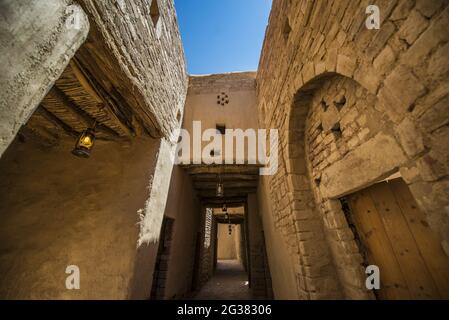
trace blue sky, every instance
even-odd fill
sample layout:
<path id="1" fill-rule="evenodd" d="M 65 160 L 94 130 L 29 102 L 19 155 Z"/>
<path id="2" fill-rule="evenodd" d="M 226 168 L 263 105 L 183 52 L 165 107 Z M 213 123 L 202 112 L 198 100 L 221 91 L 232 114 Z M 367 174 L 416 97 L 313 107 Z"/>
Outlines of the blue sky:
<path id="1" fill-rule="evenodd" d="M 236 71 L 253 71 L 257 70 L 261 49 L 271 7 L 271 0 L 175 0 L 175 5 L 187 62 L 188 74 L 201 74 L 220 73 Z"/>

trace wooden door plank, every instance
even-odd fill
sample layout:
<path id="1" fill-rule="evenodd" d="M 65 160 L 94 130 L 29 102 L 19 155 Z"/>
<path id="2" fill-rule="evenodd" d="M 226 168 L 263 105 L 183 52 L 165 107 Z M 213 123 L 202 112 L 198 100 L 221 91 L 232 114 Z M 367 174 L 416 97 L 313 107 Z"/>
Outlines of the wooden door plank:
<path id="1" fill-rule="evenodd" d="M 387 235 L 393 248 L 396 258 L 399 264 L 413 299 L 426 299 L 440 297 L 435 284 L 421 256 L 415 241 L 407 224 L 401 210 L 396 201 L 392 191 L 387 182 L 382 182 L 374 185 L 368 189 L 370 193 L 377 211 L 380 215 Z"/>
<path id="2" fill-rule="evenodd" d="M 425 215 L 418 207 L 415 200 L 408 187 L 402 179 L 396 179 L 389 182 L 390 186 L 394 193 L 396 200 L 401 208 L 407 223 L 417 244 L 418 248 L 433 279 L 442 298 L 449 299 L 449 257 L 447 257 L 441 246 L 439 237 L 427 224 Z"/>
<path id="3" fill-rule="evenodd" d="M 405 279 L 402 274 L 400 267 L 385 231 L 380 216 L 368 191 L 363 190 L 348 197 L 348 201 L 351 209 L 355 224 L 362 241 L 367 249 L 367 258 L 370 264 L 376 265 L 380 268 L 381 288 L 377 293 L 380 299 L 410 299 L 410 294 Z"/>

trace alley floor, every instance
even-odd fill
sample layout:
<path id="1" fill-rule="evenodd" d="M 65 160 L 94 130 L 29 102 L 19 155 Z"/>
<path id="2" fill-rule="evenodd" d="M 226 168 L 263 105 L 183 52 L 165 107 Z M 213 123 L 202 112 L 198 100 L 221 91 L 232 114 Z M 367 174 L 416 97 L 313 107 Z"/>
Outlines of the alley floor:
<path id="1" fill-rule="evenodd" d="M 248 284 L 248 277 L 242 266 L 238 260 L 219 260 L 217 263 L 217 267 L 213 276 L 202 288 L 194 298 L 198 300 L 246 300 L 252 298 Z"/>

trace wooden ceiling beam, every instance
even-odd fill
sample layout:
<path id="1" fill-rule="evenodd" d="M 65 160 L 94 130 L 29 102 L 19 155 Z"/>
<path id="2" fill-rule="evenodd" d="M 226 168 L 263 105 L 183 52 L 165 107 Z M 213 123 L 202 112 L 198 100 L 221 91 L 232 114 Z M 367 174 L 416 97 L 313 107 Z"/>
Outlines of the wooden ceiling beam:
<path id="1" fill-rule="evenodd" d="M 254 174 L 238 174 L 226 173 L 220 175 L 220 178 L 223 182 L 228 181 L 236 180 L 239 181 L 257 181 L 259 176 L 260 175 Z M 193 181 L 198 182 L 207 182 L 211 181 L 216 182 L 218 181 L 218 175 L 216 174 L 210 174 L 204 173 L 206 174 L 196 174 L 192 176 Z"/>
<path id="2" fill-rule="evenodd" d="M 248 164 L 238 165 L 234 164 L 230 165 L 222 164 L 224 165 L 210 165 L 201 164 L 197 165 L 181 165 L 186 169 L 188 173 L 192 175 L 207 174 L 223 175 L 228 174 L 238 174 L 259 175 L 259 168 L 263 166 L 259 165 L 252 165 Z"/>
<path id="3" fill-rule="evenodd" d="M 75 76 L 80 84 L 86 91 L 96 102 L 101 104 L 103 108 L 102 108 L 107 114 L 112 122 L 120 128 L 126 135 L 131 136 L 135 136 L 139 129 L 132 129 L 121 120 L 114 111 L 110 104 L 115 104 L 115 101 L 113 101 L 101 86 L 97 84 L 95 80 L 89 73 L 80 63 L 75 57 L 69 62 Z"/>
<path id="4" fill-rule="evenodd" d="M 110 136 L 115 137 L 119 137 L 119 134 L 110 128 L 100 123 L 96 123 L 95 119 L 93 118 L 83 110 L 81 109 L 67 97 L 63 91 L 56 86 L 52 86 L 54 87 L 48 92 L 48 97 L 52 98 L 56 100 L 65 106 L 68 111 L 79 121 L 83 123 L 87 127 L 93 127 L 95 123 L 95 130 L 103 133 Z M 45 108 L 46 107 L 44 102 L 42 102 Z"/>
<path id="5" fill-rule="evenodd" d="M 78 137 L 80 133 L 78 132 L 70 126 L 56 116 L 45 108 L 45 106 L 41 105 L 39 105 L 41 106 L 37 109 L 44 118 L 48 120 L 48 121 L 61 128 L 69 135 L 73 137 Z"/>
<path id="6" fill-rule="evenodd" d="M 246 197 L 246 195 L 250 193 L 254 193 L 258 190 L 255 188 L 235 188 L 231 190 L 225 190 L 224 197 L 216 197 L 219 199 L 226 199 L 226 197 Z M 200 197 L 212 197 L 216 196 L 215 190 L 199 190 L 197 192 Z"/>
<path id="7" fill-rule="evenodd" d="M 242 188 L 246 187 L 253 188 L 257 188 L 258 184 L 257 181 L 225 181 L 221 182 L 223 183 L 225 191 L 227 190 L 231 190 L 235 188 Z M 196 189 L 198 190 L 202 190 L 209 189 L 216 190 L 217 184 L 217 182 L 211 181 L 212 182 L 196 181 L 193 184 Z"/>
<path id="8" fill-rule="evenodd" d="M 214 208 L 222 208 L 222 207 L 225 202 L 229 209 L 230 206 L 231 207 L 235 206 L 236 207 L 241 206 L 246 203 L 246 197 L 230 197 L 226 198 L 208 197 L 203 197 L 199 199 L 201 200 L 201 202 L 205 205 Z"/>
<path id="9" fill-rule="evenodd" d="M 224 224 L 230 224 L 228 223 L 235 224 L 240 224 L 244 222 L 244 218 L 237 217 L 228 219 L 219 217 L 217 218 L 216 219 L 217 223 Z"/>
<path id="10" fill-rule="evenodd" d="M 27 139 L 31 139 L 35 141 L 42 146 L 49 147 L 57 145 L 58 141 L 56 137 L 46 130 L 40 126 L 34 124 L 30 124 L 30 122 L 28 122 L 26 126 L 22 126 L 22 127 L 18 133 L 22 134 L 26 141 Z"/>

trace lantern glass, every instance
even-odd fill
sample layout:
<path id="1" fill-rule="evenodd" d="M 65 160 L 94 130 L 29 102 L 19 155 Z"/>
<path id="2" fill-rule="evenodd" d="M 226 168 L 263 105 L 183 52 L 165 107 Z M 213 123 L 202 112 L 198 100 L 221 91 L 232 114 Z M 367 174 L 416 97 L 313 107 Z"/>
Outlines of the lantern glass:
<path id="1" fill-rule="evenodd" d="M 79 137 L 76 143 L 75 147 L 72 152 L 75 155 L 79 157 L 87 158 L 90 156 L 90 152 L 94 144 L 95 136 L 94 130 L 89 128 L 90 129 L 85 130 Z"/>
<path id="2" fill-rule="evenodd" d="M 222 183 L 218 183 L 217 186 L 217 196 L 222 197 L 224 193 L 224 188 Z"/>

